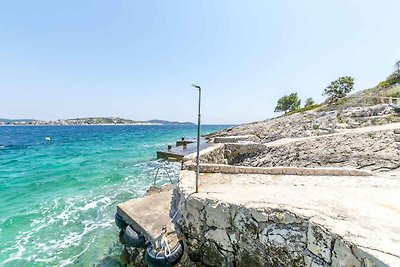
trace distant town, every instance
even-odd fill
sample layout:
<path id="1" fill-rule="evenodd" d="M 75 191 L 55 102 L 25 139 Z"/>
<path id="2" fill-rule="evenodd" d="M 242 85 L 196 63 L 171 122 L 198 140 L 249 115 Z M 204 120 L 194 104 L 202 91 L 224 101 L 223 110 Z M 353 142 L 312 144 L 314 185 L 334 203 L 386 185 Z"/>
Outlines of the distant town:
<path id="1" fill-rule="evenodd" d="M 183 122 L 160 120 L 138 121 L 116 117 L 84 117 L 86 118 L 65 119 L 61 119 L 53 121 L 38 120 L 32 119 L 4 119 L 0 118 L 0 126 L 35 126 L 68 125 L 190 125 L 194 123 L 188 122 Z"/>

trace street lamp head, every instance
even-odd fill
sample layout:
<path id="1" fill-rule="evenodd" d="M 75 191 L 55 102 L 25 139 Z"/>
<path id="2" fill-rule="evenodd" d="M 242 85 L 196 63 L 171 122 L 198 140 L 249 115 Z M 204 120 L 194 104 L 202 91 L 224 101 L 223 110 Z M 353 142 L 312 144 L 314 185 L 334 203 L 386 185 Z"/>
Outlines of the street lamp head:
<path id="1" fill-rule="evenodd" d="M 197 85 L 194 84 L 190 85 L 198 89 L 201 89 L 201 87 Z"/>

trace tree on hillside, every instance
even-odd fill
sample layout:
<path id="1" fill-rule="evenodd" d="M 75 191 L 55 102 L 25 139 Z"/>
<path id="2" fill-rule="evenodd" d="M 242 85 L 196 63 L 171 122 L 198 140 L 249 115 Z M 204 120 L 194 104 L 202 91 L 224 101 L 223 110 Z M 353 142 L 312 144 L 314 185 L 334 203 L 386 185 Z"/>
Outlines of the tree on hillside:
<path id="1" fill-rule="evenodd" d="M 400 82 L 400 60 L 396 62 L 394 66 L 394 71 L 386 78 L 386 82 L 390 85 Z"/>
<path id="2" fill-rule="evenodd" d="M 301 101 L 298 97 L 297 93 L 292 93 L 289 95 L 285 95 L 279 99 L 278 98 L 277 105 L 275 108 L 274 112 L 284 112 L 286 113 L 294 110 L 300 108 L 301 102 Z"/>
<path id="3" fill-rule="evenodd" d="M 400 75 L 400 60 L 398 60 L 395 64 L 395 73 L 398 75 Z"/>
<path id="4" fill-rule="evenodd" d="M 332 81 L 330 85 L 324 89 L 324 91 L 323 95 L 327 95 L 330 102 L 331 101 L 335 101 L 346 96 L 347 94 L 353 90 L 354 82 L 354 78 L 353 78 L 349 76 L 343 76 L 334 81 Z"/>
<path id="5" fill-rule="evenodd" d="M 304 107 L 306 107 L 310 106 L 315 105 L 315 101 L 310 97 L 306 99 Z"/>

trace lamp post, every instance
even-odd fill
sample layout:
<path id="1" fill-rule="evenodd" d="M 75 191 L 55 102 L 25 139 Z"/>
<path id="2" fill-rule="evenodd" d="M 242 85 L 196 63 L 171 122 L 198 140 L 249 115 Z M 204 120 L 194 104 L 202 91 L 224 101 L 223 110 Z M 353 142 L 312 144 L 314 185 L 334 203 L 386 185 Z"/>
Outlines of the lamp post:
<path id="1" fill-rule="evenodd" d="M 196 168 L 196 188 L 195 192 L 198 193 L 198 188 L 199 170 L 199 161 L 200 143 L 200 131 L 201 113 L 201 87 L 193 84 L 192 86 L 198 89 L 199 94 L 198 103 L 198 115 L 197 134 L 197 149 Z"/>

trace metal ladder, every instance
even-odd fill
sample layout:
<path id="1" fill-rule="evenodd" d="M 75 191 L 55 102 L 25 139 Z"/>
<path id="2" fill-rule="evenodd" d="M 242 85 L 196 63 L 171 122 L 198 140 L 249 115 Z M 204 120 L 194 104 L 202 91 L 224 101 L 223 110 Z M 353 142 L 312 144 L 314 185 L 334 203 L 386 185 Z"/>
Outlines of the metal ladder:
<path id="1" fill-rule="evenodd" d="M 156 183 L 158 175 L 160 170 L 164 170 L 165 171 L 167 175 L 169 180 L 170 180 L 171 184 L 174 184 L 170 176 L 166 167 L 165 166 L 161 166 L 157 168 L 156 171 L 153 182 L 153 186 L 156 186 Z"/>

